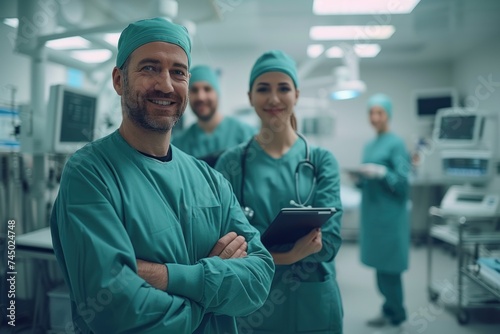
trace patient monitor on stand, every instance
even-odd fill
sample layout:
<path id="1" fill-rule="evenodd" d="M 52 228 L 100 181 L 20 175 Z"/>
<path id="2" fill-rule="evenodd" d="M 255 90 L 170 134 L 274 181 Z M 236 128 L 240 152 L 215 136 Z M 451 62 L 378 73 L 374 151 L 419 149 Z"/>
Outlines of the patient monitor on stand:
<path id="1" fill-rule="evenodd" d="M 451 185 L 441 203 L 441 210 L 443 214 L 460 215 L 475 217 L 491 217 L 500 216 L 500 177 L 496 175 L 498 162 L 497 143 L 498 121 L 496 115 L 484 112 L 459 108 L 445 108 L 437 112 L 433 138 L 440 152 L 441 164 L 441 176 L 443 180 Z"/>

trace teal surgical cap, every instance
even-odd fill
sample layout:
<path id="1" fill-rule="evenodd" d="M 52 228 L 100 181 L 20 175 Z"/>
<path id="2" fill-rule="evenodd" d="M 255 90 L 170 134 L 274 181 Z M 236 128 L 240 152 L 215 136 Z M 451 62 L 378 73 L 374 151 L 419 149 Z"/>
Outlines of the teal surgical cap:
<path id="1" fill-rule="evenodd" d="M 117 68 L 121 68 L 131 53 L 142 45 L 153 42 L 164 42 L 176 45 L 182 48 L 186 54 L 188 59 L 188 68 L 191 61 L 190 53 L 191 51 L 191 43 L 189 35 L 186 28 L 162 18 L 153 18 L 138 21 L 130 24 L 121 34 L 118 44 L 118 52 L 116 64 Z"/>
<path id="2" fill-rule="evenodd" d="M 256 78 L 265 73 L 270 72 L 281 72 L 287 74 L 293 81 L 296 88 L 298 88 L 298 78 L 296 66 L 295 61 L 289 56 L 283 52 L 279 50 L 273 50 L 266 52 L 258 58 L 251 71 L 249 86 L 249 90 L 251 91 L 254 82 Z"/>
<path id="3" fill-rule="evenodd" d="M 191 75 L 189 83 L 189 89 L 195 82 L 207 82 L 212 88 L 216 90 L 217 94 L 220 95 L 220 91 L 218 77 L 216 73 L 213 69 L 208 66 L 203 65 L 199 65 L 194 67 L 190 70 Z"/>
<path id="4" fill-rule="evenodd" d="M 370 110 L 373 106 L 378 106 L 384 109 L 389 119 L 393 118 L 392 117 L 392 104 L 391 100 L 387 95 L 383 94 L 376 94 L 372 96 L 371 96 L 368 101 L 368 109 Z"/>

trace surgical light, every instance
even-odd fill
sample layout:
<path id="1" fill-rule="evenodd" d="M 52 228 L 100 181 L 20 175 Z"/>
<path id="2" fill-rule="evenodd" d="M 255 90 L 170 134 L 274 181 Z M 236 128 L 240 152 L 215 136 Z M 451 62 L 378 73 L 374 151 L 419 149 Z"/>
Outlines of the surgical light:
<path id="1" fill-rule="evenodd" d="M 359 96 L 366 91 L 366 86 L 364 82 L 358 79 L 357 61 L 355 65 L 348 62 L 353 60 L 349 59 L 351 60 L 345 61 L 346 65 L 335 68 L 334 73 L 335 83 L 331 89 L 330 98 L 337 100 L 342 100 L 355 98 Z M 351 58 L 354 56 L 350 56 Z"/>

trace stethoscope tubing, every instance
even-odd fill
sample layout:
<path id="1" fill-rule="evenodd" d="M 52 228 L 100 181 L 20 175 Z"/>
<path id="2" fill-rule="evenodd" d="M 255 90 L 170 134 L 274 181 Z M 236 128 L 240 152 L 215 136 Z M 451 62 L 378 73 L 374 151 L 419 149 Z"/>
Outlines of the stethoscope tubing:
<path id="1" fill-rule="evenodd" d="M 306 150 L 305 159 L 299 162 L 295 170 L 295 186 L 296 198 L 298 202 L 293 201 L 289 202 L 295 206 L 304 207 L 311 198 L 314 192 L 315 187 L 317 182 L 316 175 L 316 170 L 315 165 L 311 162 L 310 157 L 310 148 L 307 139 L 301 134 L 297 132 L 297 135 L 305 142 Z M 301 201 L 299 191 L 299 180 L 300 170 L 301 166 L 305 166 L 311 169 L 313 173 L 313 180 L 311 188 L 304 203 Z M 240 202 L 241 206 L 247 210 L 252 210 L 245 206 L 244 193 L 244 188 L 246 173 L 246 162 L 249 148 L 253 141 L 255 137 L 252 137 L 245 146 L 241 158 L 241 166 L 242 174 L 240 194 Z"/>

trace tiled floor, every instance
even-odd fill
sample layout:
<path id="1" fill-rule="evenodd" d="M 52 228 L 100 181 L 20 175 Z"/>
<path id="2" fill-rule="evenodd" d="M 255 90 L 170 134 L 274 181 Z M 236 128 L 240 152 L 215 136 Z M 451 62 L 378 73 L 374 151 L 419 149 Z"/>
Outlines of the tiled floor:
<path id="1" fill-rule="evenodd" d="M 423 246 L 416 248 L 412 248 L 410 258 L 410 269 L 404 275 L 404 282 L 406 305 L 409 320 L 405 323 L 405 333 L 417 334 L 500 334 L 500 309 L 479 309 L 471 310 L 470 322 L 465 325 L 459 325 L 455 314 L 449 305 L 456 300 L 456 296 L 450 295 L 438 298 L 438 304 L 431 303 L 428 298 L 427 287 L 427 248 Z M 359 244 L 352 243 L 344 243 L 337 257 L 336 264 L 338 279 L 343 298 L 344 310 L 344 334 L 369 334 L 375 331 L 364 324 L 367 319 L 376 315 L 379 311 L 382 300 L 376 289 L 374 269 L 362 265 L 359 260 Z M 433 263 L 432 276 L 436 282 L 445 284 L 456 280 L 456 257 L 441 248 L 433 248 Z"/>

